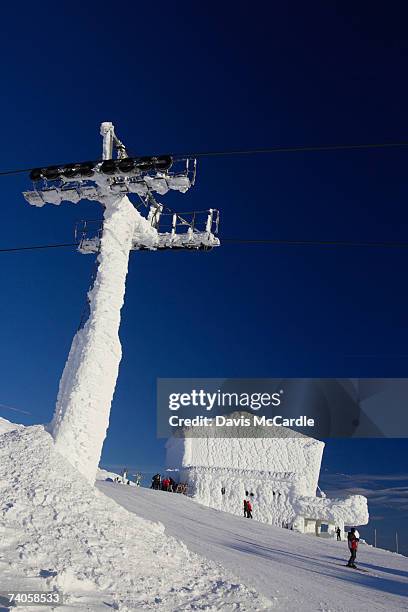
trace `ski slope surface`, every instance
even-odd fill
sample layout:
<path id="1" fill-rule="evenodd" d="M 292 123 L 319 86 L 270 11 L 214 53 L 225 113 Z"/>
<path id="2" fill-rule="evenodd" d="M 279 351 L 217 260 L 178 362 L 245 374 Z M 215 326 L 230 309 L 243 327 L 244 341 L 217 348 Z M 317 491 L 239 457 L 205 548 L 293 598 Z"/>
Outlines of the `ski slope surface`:
<path id="1" fill-rule="evenodd" d="M 163 612 L 213 610 L 250 612 L 270 609 L 270 603 L 262 596 L 238 581 L 233 574 L 218 564 L 188 550 L 184 544 L 164 533 L 164 527 L 131 514 L 102 493 L 81 474 L 57 451 L 50 434 L 41 426 L 13 428 L 4 420 L 0 427 L 0 478 L 0 591 L 59 591 L 64 593 L 65 605 L 57 609 L 63 611 L 87 610 L 92 612 L 114 610 L 126 611 L 153 610 Z M 0 611 L 8 610 L 4 597 L 0 595 Z M 35 611 L 38 607 L 19 607 L 19 610 Z M 137 487 L 125 487 L 134 491 Z"/>
<path id="2" fill-rule="evenodd" d="M 97 482 L 98 489 L 135 515 L 135 519 L 142 518 L 160 522 L 164 525 L 166 534 L 173 536 L 184 543 L 188 549 L 220 564 L 247 585 L 271 600 L 270 609 L 291 611 L 362 612 L 408 610 L 408 557 L 360 543 L 358 554 L 358 565 L 363 571 L 348 569 L 345 564 L 349 556 L 346 542 L 340 542 L 297 533 L 206 507 L 183 495 L 121 485 L 107 482 Z"/>

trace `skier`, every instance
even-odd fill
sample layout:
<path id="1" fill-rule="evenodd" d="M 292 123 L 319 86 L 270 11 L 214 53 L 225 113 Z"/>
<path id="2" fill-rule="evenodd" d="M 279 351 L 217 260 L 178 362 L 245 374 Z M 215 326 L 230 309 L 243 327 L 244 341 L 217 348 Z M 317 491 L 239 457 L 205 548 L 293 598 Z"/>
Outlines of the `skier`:
<path id="1" fill-rule="evenodd" d="M 336 532 L 337 537 L 337 541 L 341 541 L 341 532 L 340 527 L 337 527 Z"/>
<path id="2" fill-rule="evenodd" d="M 155 490 L 159 490 L 160 488 L 161 482 L 161 478 L 160 474 L 157 473 L 154 477 L 153 475 L 151 488 Z"/>
<path id="3" fill-rule="evenodd" d="M 348 546 L 351 554 L 347 566 L 357 570 L 355 563 L 356 557 L 359 541 L 359 533 L 355 528 L 351 528 L 350 532 L 348 534 Z"/>
<path id="4" fill-rule="evenodd" d="M 248 500 L 246 499 L 245 498 L 243 502 L 244 506 L 244 517 L 246 517 L 247 519 L 248 507 Z"/>
<path id="5" fill-rule="evenodd" d="M 170 480 L 167 477 L 162 480 L 162 490 L 164 491 L 168 491 L 169 489 Z"/>
<path id="6" fill-rule="evenodd" d="M 250 501 L 248 500 L 246 500 L 246 514 L 247 518 L 253 518 L 252 515 L 252 505 Z"/>
<path id="7" fill-rule="evenodd" d="M 122 474 L 123 484 L 126 484 L 127 476 L 128 472 L 127 468 L 124 468 Z"/>

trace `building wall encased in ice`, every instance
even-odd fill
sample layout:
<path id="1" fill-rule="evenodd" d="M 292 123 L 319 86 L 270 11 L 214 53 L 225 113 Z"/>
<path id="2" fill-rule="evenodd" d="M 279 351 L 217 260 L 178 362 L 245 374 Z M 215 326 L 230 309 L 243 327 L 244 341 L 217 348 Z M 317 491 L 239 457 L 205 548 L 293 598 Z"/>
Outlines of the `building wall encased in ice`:
<path id="1" fill-rule="evenodd" d="M 318 482 L 323 451 L 324 443 L 304 436 L 292 437 L 285 436 L 270 438 L 233 437 L 223 438 L 214 437 L 196 438 L 171 438 L 167 445 L 167 464 L 177 466 L 214 467 L 241 472 L 245 468 L 258 473 L 292 474 L 298 492 L 305 495 L 315 495 Z M 281 428 L 280 434 L 286 434 L 289 430 Z"/>
<path id="2" fill-rule="evenodd" d="M 288 526 L 303 532 L 309 530 L 313 522 L 313 531 L 323 523 L 343 529 L 345 525 L 362 525 L 368 522 L 367 500 L 363 495 L 334 500 L 316 496 L 324 443 L 284 427 L 277 427 L 269 431 L 270 438 L 265 436 L 263 428 L 252 428 L 246 430 L 231 428 L 218 430 L 203 428 L 185 428 L 169 439 L 166 446 L 166 465 L 180 482 L 188 482 L 188 494 L 202 504 L 243 516 L 243 501 L 246 496 L 252 501 L 254 519 L 278 526 Z M 242 416 L 242 412 L 230 416 Z"/>

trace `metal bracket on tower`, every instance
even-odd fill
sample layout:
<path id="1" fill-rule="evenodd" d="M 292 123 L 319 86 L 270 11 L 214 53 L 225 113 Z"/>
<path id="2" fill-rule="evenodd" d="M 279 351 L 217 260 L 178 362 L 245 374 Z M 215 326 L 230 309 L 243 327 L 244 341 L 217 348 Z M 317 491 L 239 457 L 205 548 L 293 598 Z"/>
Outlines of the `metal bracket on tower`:
<path id="1" fill-rule="evenodd" d="M 33 169 L 30 174 L 34 189 L 23 193 L 25 198 L 32 205 L 40 207 L 47 203 L 58 205 L 63 201 L 78 203 L 82 198 L 103 203 L 106 197 L 137 194 L 146 210 L 146 219 L 157 233 L 157 240 L 144 243 L 140 236 L 135 236 L 133 249 L 163 249 L 180 248 L 208 250 L 220 244 L 217 234 L 219 221 L 219 212 L 214 210 L 179 214 L 171 211 L 172 221 L 169 228 L 167 222 L 169 215 L 162 204 L 156 201 L 154 194 L 164 195 L 170 190 L 184 193 L 194 185 L 196 177 L 196 159 L 187 157 L 175 159 L 168 155 L 145 157 L 128 157 L 125 146 L 116 135 L 113 124 L 109 122 L 102 122 L 100 130 L 103 139 L 102 154 L 102 161 L 90 161 Z M 97 242 L 92 246 L 98 238 L 83 237 L 80 248 L 80 252 L 94 252 L 98 250 Z M 116 158 L 112 157 L 116 149 Z"/>
<path id="2" fill-rule="evenodd" d="M 103 122 L 101 125 L 100 132 L 103 137 L 103 151 L 102 160 L 109 160 L 113 158 L 113 148 L 115 148 L 117 152 L 117 158 L 122 159 L 127 158 L 126 148 L 116 135 L 113 124 L 110 122 Z"/>

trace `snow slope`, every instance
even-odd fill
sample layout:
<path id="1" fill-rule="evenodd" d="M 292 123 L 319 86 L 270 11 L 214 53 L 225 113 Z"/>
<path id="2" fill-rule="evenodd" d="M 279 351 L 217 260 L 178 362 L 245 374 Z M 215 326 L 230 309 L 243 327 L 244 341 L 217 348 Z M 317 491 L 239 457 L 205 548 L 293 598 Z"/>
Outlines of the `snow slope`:
<path id="1" fill-rule="evenodd" d="M 160 521 L 164 524 L 167 533 L 180 539 L 191 550 L 221 564 L 245 582 L 274 602 L 273 609 L 297 612 L 322 611 L 329 612 L 363 612 L 408 610 L 408 558 L 400 555 L 361 544 L 358 554 L 358 564 L 369 573 L 348 569 L 344 565 L 349 556 L 346 543 L 301 534 L 242 518 L 203 506 L 191 499 L 181 495 L 140 488 L 129 490 L 122 486 L 99 481 L 98 489 L 138 516 Z"/>
<path id="2" fill-rule="evenodd" d="M 136 486 L 135 482 L 128 480 L 124 481 L 123 476 L 117 473 L 108 471 L 102 468 L 98 468 L 97 471 L 96 476 L 96 480 L 99 480 L 104 481 L 110 478 L 113 482 L 114 481 L 119 478 L 121 482 L 121 484 L 126 484 L 126 486 Z"/>
<path id="3" fill-rule="evenodd" d="M 8 432 L 19 428 L 23 426 L 19 425 L 18 425 L 7 420 L 1 417 L 0 418 L 0 434 Z"/>
<path id="4" fill-rule="evenodd" d="M 192 610 L 268 610 L 271 606 L 262 596 L 240 584 L 224 568 L 187 550 L 186 546 L 164 534 L 164 527 L 132 515 L 97 490 L 56 449 L 51 436 L 42 426 L 16 428 L 0 435 L 0 589 L 16 589 L 61 590 L 67 595 L 65 610 L 102 610 L 117 609 L 124 612 L 131 610 L 159 610 L 165 612 Z M 119 487 L 135 491 L 137 487 Z"/>

